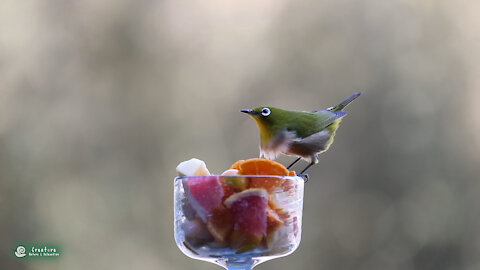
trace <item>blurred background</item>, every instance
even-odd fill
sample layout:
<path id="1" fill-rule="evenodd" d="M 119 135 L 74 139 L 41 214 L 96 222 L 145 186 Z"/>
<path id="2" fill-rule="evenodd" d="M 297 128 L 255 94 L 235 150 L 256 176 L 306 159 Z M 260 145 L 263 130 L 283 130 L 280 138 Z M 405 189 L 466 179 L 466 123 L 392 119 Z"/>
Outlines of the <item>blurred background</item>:
<path id="1" fill-rule="evenodd" d="M 259 265 L 256 269 L 370 269 L 437 269 L 480 269 L 480 30 L 479 4 L 475 1 L 349 0 L 172 1 L 93 1 L 8 1 L 0 6 L 0 269 L 221 269 L 217 266 L 187 258 L 176 247 L 173 236 L 173 182 L 176 164 L 193 156 L 205 160 L 211 172 L 220 173 L 238 159 L 258 157 L 258 128 L 240 109 L 268 105 L 290 109 L 311 110 L 332 107 L 356 90 L 364 94 L 350 106 L 332 147 L 311 171 L 305 194 L 303 240 L 298 250 L 290 256 Z M 58 243 L 64 249 L 60 259 L 19 261 L 11 256 L 16 243 Z M 280 161 L 286 165 L 293 158 L 281 157 Z"/>

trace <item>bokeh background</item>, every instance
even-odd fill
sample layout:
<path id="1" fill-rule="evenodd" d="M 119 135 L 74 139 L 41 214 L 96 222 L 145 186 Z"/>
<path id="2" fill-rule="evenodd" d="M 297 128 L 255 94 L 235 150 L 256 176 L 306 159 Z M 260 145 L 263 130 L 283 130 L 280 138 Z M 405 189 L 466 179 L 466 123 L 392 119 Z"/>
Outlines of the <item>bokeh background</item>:
<path id="1" fill-rule="evenodd" d="M 256 269 L 370 269 L 413 270 L 480 269 L 480 30 L 479 3 L 475 1 L 353 0 L 268 0 L 248 1 L 212 0 L 116 1 L 6 0 L 0 6 L 0 269 L 221 269 L 216 266 L 187 258 L 175 246 L 173 235 L 173 180 L 177 163 L 195 156 L 206 161 L 211 172 L 220 173 L 237 160 L 258 156 L 258 132 L 254 121 L 239 113 L 240 109 L 266 105 L 305 110 L 321 109 L 334 105 L 352 93 L 361 90 L 364 94 L 350 106 L 332 147 L 311 171 L 305 194 L 303 240 L 298 250 L 290 256 L 259 265 Z M 11 255 L 17 243 L 57 243 L 64 248 L 60 259 L 18 261 Z M 286 164 L 293 158 L 283 157 L 279 160 Z"/>

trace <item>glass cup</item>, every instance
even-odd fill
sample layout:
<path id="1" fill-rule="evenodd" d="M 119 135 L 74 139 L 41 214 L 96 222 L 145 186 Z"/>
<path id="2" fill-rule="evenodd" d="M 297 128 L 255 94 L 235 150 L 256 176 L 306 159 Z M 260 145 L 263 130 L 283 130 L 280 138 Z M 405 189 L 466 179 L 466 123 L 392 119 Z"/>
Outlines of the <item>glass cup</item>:
<path id="1" fill-rule="evenodd" d="M 175 241 L 182 252 L 189 257 L 214 263 L 228 269 L 250 269 L 263 262 L 291 254 L 299 245 L 301 238 L 301 231 L 304 189 L 304 178 L 297 176 L 252 175 L 238 175 L 234 176 L 213 175 L 209 176 L 187 176 L 174 178 L 174 227 Z"/>

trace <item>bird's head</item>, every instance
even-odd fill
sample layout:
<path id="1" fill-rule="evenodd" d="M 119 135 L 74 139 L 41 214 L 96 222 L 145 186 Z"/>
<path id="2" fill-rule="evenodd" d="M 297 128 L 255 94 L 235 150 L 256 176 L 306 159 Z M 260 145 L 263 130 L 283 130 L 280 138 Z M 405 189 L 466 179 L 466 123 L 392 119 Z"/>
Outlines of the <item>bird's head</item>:
<path id="1" fill-rule="evenodd" d="M 275 134 L 277 128 L 280 127 L 285 120 L 285 111 L 277 108 L 271 107 L 260 107 L 253 109 L 244 109 L 240 111 L 245 113 L 252 117 L 256 122 L 259 128 L 261 137 L 262 143 L 265 143 L 271 139 Z"/>
<path id="2" fill-rule="evenodd" d="M 275 123 L 278 120 L 277 109 L 272 107 L 257 107 L 259 108 L 251 109 L 242 109 L 241 112 L 245 113 L 252 117 L 256 121 L 259 126 L 263 126 L 268 127 Z"/>

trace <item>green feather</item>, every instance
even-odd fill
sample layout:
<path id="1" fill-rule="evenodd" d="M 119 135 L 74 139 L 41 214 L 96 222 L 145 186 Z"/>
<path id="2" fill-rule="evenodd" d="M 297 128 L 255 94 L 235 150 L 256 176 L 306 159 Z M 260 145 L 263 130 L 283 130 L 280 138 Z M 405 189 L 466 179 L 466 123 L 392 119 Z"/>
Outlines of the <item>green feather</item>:
<path id="1" fill-rule="evenodd" d="M 289 111 L 273 107 L 268 107 L 271 111 L 271 115 L 268 117 L 256 117 L 258 122 L 267 128 L 270 134 L 269 138 L 281 130 L 294 131 L 299 138 L 304 138 L 310 135 L 318 132 L 324 129 L 331 124 L 337 119 L 337 115 L 333 112 L 329 111 L 309 112 L 305 111 Z M 264 107 L 260 107 L 253 110 L 260 112 Z"/>

